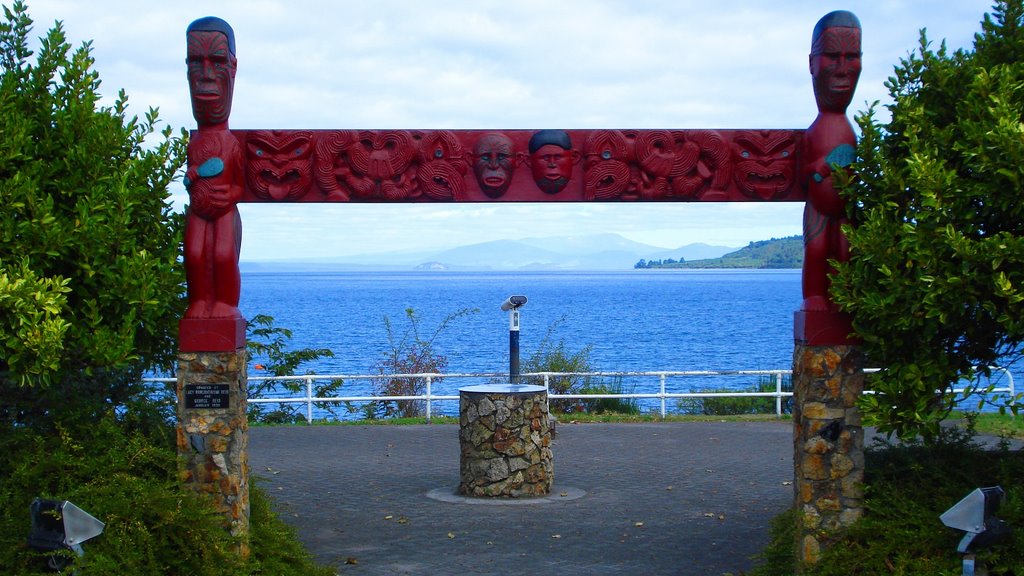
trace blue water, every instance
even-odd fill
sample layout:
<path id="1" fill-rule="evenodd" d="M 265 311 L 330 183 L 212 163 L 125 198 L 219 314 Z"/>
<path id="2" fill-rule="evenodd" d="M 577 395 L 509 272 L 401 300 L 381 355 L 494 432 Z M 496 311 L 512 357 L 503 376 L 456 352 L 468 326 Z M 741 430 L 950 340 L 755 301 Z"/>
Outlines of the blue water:
<path id="1" fill-rule="evenodd" d="M 337 356 L 311 365 L 319 373 L 365 373 L 388 345 L 383 317 L 387 316 L 398 333 L 406 328 L 405 310 L 412 307 L 422 318 L 421 327 L 428 336 L 446 316 L 463 308 L 477 308 L 480 312 L 455 320 L 439 336 L 434 346 L 449 358 L 449 372 L 491 372 L 508 370 L 508 314 L 498 307 L 510 294 L 525 294 L 530 300 L 521 310 L 521 349 L 524 356 L 535 348 L 555 322 L 554 339 L 564 340 L 570 349 L 592 345 L 591 358 L 597 369 L 609 371 L 741 369 L 789 368 L 792 354 L 792 313 L 800 304 L 800 271 L 637 271 L 621 272 L 507 272 L 253 273 L 244 275 L 240 307 L 247 318 L 259 313 L 273 316 L 276 324 L 294 331 L 293 345 L 331 348 Z"/>
<path id="2" fill-rule="evenodd" d="M 507 372 L 509 368 L 509 318 L 499 305 L 511 294 L 527 295 L 529 301 L 521 310 L 520 354 L 525 361 L 550 331 L 553 342 L 564 341 L 569 352 L 589 346 L 592 367 L 599 371 L 788 370 L 793 362 L 792 315 L 801 302 L 800 270 L 635 270 L 618 272 L 404 272 L 244 273 L 240 306 L 247 319 L 259 313 L 273 316 L 276 325 L 293 331 L 290 347 L 330 348 L 336 355 L 301 366 L 300 371 L 322 374 L 367 374 L 389 347 L 384 319 L 389 317 L 396 337 L 409 327 L 404 310 L 412 307 L 421 318 L 420 335 L 428 338 L 447 316 L 462 309 L 480 309 L 449 324 L 434 341 L 435 351 L 448 357 L 448 372 Z M 758 383 L 757 376 L 686 383 L 695 389 L 724 386 L 742 388 Z M 626 387 L 637 392 L 656 392 L 657 380 L 626 382 Z M 434 393 L 455 394 L 467 381 L 449 380 L 439 384 Z M 369 382 L 347 382 L 343 395 L 369 394 Z"/>

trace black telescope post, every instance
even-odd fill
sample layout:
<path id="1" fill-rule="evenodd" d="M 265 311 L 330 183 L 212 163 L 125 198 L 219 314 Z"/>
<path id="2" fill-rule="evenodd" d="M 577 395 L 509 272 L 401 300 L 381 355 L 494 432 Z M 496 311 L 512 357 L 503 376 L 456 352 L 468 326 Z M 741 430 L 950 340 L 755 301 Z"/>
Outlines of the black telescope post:
<path id="1" fill-rule="evenodd" d="M 526 304 L 527 300 L 526 296 L 515 295 L 509 297 L 501 306 L 501 310 L 509 312 L 509 374 L 510 384 L 518 384 L 520 377 L 520 315 L 519 308 Z"/>

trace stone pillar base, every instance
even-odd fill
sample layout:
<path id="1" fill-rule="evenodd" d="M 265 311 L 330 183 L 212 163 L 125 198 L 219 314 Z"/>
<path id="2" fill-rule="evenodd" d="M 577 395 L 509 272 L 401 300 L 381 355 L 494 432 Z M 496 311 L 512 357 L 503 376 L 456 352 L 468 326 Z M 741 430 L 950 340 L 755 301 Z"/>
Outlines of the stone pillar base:
<path id="1" fill-rule="evenodd" d="M 468 496 L 517 498 L 549 495 L 554 477 L 553 470 L 547 392 L 543 386 L 513 385 L 483 385 L 460 389 L 460 482 L 457 493 Z"/>
<path id="2" fill-rule="evenodd" d="M 797 512 L 797 558 L 801 564 L 813 564 L 817 562 L 830 534 L 851 524 L 863 515 L 864 435 L 859 411 L 854 405 L 864 389 L 863 354 L 858 345 L 812 346 L 797 343 L 794 353 L 793 384 L 795 398 L 793 414 L 794 430 L 795 505 Z"/>
<path id="3" fill-rule="evenodd" d="M 241 538 L 240 553 L 248 556 L 249 510 L 246 352 L 244 348 L 231 352 L 202 352 L 180 353 L 178 359 L 178 404 L 177 449 L 182 462 L 181 474 L 184 482 L 198 492 L 209 495 L 217 508 L 225 517 L 225 524 L 230 533 Z"/>

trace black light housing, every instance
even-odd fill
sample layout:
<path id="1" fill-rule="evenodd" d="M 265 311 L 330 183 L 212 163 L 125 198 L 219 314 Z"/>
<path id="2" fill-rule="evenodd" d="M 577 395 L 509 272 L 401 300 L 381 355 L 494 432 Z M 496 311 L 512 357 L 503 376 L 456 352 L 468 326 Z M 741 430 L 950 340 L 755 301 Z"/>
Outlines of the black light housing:
<path id="1" fill-rule="evenodd" d="M 940 520 L 948 527 L 967 532 L 958 545 L 958 552 L 964 554 L 963 563 L 963 576 L 975 576 L 975 549 L 989 546 L 1007 538 L 1012 534 L 1012 527 L 1004 521 L 994 517 L 1005 497 L 1003 489 L 999 486 L 976 489 L 940 516 Z"/>
<path id="2" fill-rule="evenodd" d="M 80 544 L 103 533 L 105 524 L 84 511 L 69 501 L 47 500 L 37 498 L 30 504 L 31 530 L 28 540 L 29 547 L 40 551 L 71 550 L 80 556 L 85 554 Z M 54 555 L 47 560 L 51 569 L 60 570 L 69 562 Z"/>

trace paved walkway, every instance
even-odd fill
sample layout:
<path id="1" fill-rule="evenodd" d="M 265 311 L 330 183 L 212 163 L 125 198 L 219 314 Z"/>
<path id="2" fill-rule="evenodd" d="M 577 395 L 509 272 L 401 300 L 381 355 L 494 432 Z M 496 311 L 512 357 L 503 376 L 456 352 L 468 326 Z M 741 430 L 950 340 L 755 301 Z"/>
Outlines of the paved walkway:
<path id="1" fill-rule="evenodd" d="M 459 451 L 457 425 L 381 426 L 258 427 L 250 429 L 250 464 L 258 483 L 270 492 L 281 515 L 298 529 L 299 536 L 319 561 L 336 567 L 341 575 L 509 575 L 513 574 L 602 575 L 735 575 L 756 565 L 752 557 L 767 543 L 769 520 L 792 504 L 792 434 L 790 422 L 718 422 L 560 425 L 553 445 L 555 482 L 552 498 L 539 503 L 498 505 L 440 501 L 427 493 L 453 492 L 458 483 Z"/>

